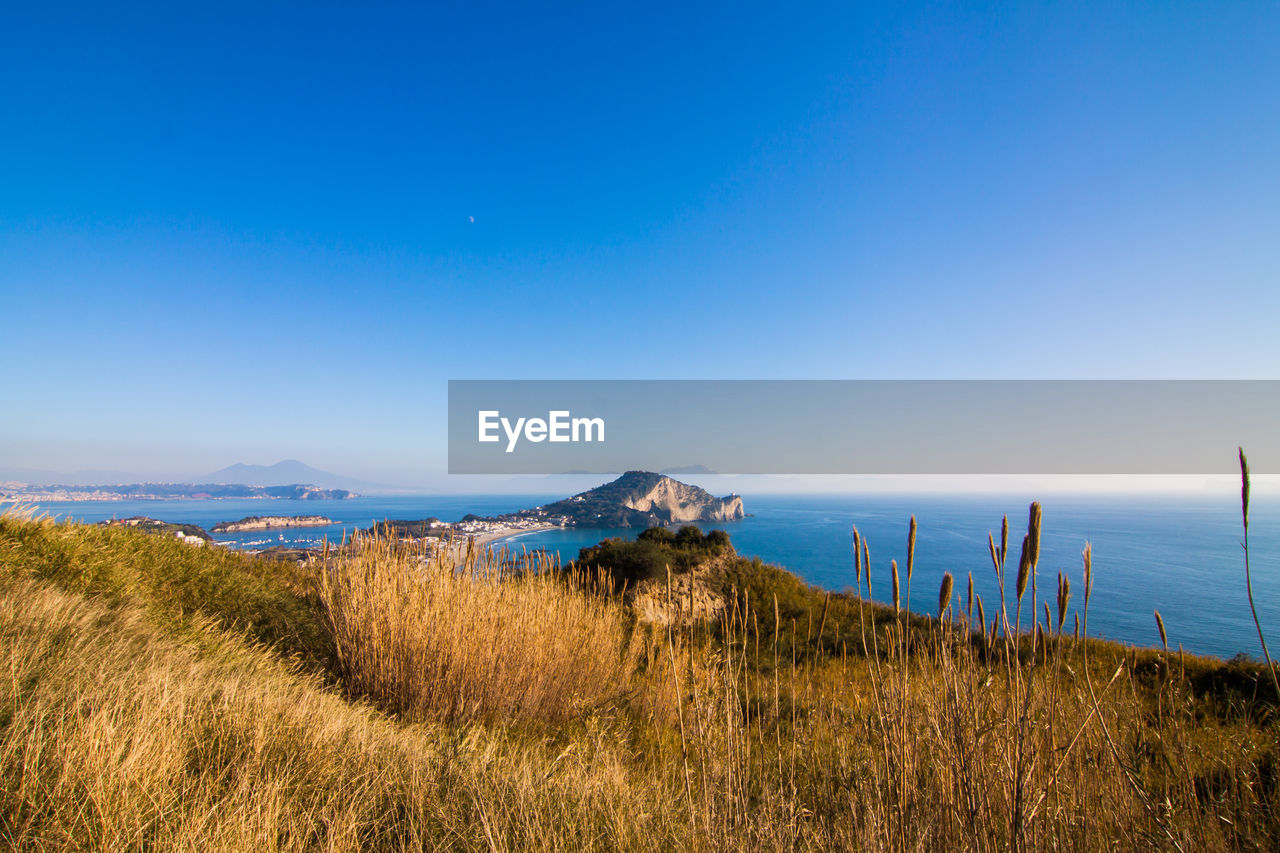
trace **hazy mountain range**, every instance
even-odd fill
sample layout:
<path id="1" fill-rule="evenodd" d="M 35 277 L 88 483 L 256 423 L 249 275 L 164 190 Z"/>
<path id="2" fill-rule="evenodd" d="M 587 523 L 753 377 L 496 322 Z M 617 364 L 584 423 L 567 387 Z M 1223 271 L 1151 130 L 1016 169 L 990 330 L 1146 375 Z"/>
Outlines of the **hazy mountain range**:
<path id="1" fill-rule="evenodd" d="M 390 487 L 316 469 L 298 460 L 284 460 L 269 466 L 238 463 L 213 472 L 167 479 L 172 482 L 231 484 L 254 486 L 278 486 L 298 484 L 311 485 L 326 489 L 344 489 L 357 492 L 390 491 Z M 143 477 L 131 472 L 112 470 L 85 470 L 65 472 L 19 467 L 0 467 L 0 480 L 15 481 L 36 485 L 63 485 L 86 486 L 116 485 L 157 481 L 154 477 Z"/>
<path id="2" fill-rule="evenodd" d="M 194 482 L 210 483 L 239 484 L 261 486 L 308 484 L 330 489 L 345 489 L 353 491 L 386 491 L 389 487 L 316 469 L 298 460 L 284 460 L 269 466 L 237 463 L 217 471 L 199 476 Z"/>
<path id="3" fill-rule="evenodd" d="M 176 483 L 260 486 L 310 485 L 325 489 L 341 489 L 364 494 L 412 491 L 412 485 L 388 485 L 320 470 L 295 459 L 286 459 L 271 465 L 261 465 L 238 462 L 213 472 L 185 474 L 160 477 L 113 469 L 87 469 L 67 471 L 0 465 L 0 481 L 13 481 L 40 486 L 102 486 L 147 483 Z M 587 477 L 617 476 L 619 472 L 573 471 L 555 475 L 488 478 L 493 490 L 537 493 L 564 489 L 567 476 Z M 668 475 L 705 475 L 715 473 L 703 465 L 686 465 L 662 469 L 661 473 Z"/>

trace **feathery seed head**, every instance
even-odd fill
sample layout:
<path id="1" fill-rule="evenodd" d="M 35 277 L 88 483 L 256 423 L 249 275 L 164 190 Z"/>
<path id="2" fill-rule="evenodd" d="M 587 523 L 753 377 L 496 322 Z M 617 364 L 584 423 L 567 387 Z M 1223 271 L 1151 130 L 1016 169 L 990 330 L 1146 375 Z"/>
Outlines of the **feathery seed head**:
<path id="1" fill-rule="evenodd" d="M 1040 542 L 1041 519 L 1042 517 L 1041 506 L 1039 502 L 1031 502 L 1028 525 L 1029 549 L 1029 560 L 1032 570 L 1038 565 Z"/>
<path id="2" fill-rule="evenodd" d="M 1032 564 L 1030 557 L 1030 535 L 1024 536 L 1016 581 L 1016 595 L 1018 600 L 1021 600 L 1025 592 L 1030 575 Z"/>
<path id="3" fill-rule="evenodd" d="M 1058 578 L 1057 607 L 1058 611 L 1057 630 L 1061 633 L 1070 599 L 1070 582 L 1068 577 L 1064 574 L 1060 572 Z"/>
<path id="4" fill-rule="evenodd" d="M 1084 596 L 1087 604 L 1091 595 L 1092 585 L 1091 556 L 1091 544 L 1087 541 L 1082 552 L 1083 564 Z"/>
<path id="5" fill-rule="evenodd" d="M 863 562 L 865 577 L 867 585 L 868 597 L 871 597 L 871 579 L 869 551 L 869 546 L 865 537 L 862 541 Z"/>
<path id="6" fill-rule="evenodd" d="M 914 555 L 917 527 L 916 517 L 913 514 L 910 519 L 908 541 L 907 556 L 907 578 L 909 583 L 912 577 L 914 564 Z"/>
<path id="7" fill-rule="evenodd" d="M 853 548 L 855 555 L 855 562 L 857 582 L 860 586 L 862 577 L 862 556 L 859 532 L 855 524 L 853 528 Z"/>
<path id="8" fill-rule="evenodd" d="M 896 559 L 891 561 L 892 587 L 892 603 L 895 611 L 899 609 L 900 595 L 900 586 L 898 566 Z"/>
<path id="9" fill-rule="evenodd" d="M 1241 486 L 1242 514 L 1244 527 L 1247 533 L 1250 496 L 1250 473 L 1247 459 L 1243 451 L 1242 447 L 1238 447 L 1238 453 L 1241 472 L 1242 488 Z"/>

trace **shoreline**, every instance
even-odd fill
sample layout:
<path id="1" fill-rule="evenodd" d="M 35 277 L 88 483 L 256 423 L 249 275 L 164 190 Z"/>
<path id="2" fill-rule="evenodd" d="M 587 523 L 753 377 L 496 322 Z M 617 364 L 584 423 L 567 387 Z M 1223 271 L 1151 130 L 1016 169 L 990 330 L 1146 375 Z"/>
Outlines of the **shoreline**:
<path id="1" fill-rule="evenodd" d="M 484 541 L 478 541 L 478 546 L 491 546 L 497 543 L 518 539 L 524 536 L 551 530 L 567 529 L 553 523 L 537 528 L 525 528 L 486 535 L 478 538 Z"/>
<path id="2" fill-rule="evenodd" d="M 506 540 L 514 539 L 526 535 L 556 529 L 561 529 L 559 525 L 547 523 L 536 527 L 506 528 L 479 534 L 462 534 L 459 541 L 455 541 L 454 548 L 465 548 L 468 541 L 474 541 L 477 548 L 485 548 Z"/>

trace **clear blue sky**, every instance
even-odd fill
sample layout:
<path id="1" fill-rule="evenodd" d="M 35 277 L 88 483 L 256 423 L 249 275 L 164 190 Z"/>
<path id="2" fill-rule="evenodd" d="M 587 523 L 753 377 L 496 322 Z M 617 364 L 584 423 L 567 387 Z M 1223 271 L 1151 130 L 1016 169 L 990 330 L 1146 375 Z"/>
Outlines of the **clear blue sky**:
<path id="1" fill-rule="evenodd" d="M 62 469 L 113 467 L 155 476 L 292 457 L 347 474 L 416 482 L 443 470 L 447 378 L 1275 378 L 1280 373 L 1280 6 L 1274 3 L 1109 3 L 1033 5 L 686 4 L 429 5 L 103 4 L 10 4 L 0 19 L 0 330 L 4 348 L 0 464 Z"/>

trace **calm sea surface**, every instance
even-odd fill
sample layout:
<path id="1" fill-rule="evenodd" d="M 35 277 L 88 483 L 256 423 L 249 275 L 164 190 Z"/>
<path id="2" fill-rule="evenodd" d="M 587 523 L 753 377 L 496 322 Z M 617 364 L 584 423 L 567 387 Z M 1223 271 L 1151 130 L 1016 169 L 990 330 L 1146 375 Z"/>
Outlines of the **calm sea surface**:
<path id="1" fill-rule="evenodd" d="M 1160 609 L 1173 646 L 1181 644 L 1187 651 L 1229 657 L 1239 652 L 1261 657 L 1245 591 L 1238 498 L 1076 495 L 1041 498 L 1044 511 L 1040 573 L 1040 597 L 1052 599 L 1058 570 L 1069 574 L 1073 587 L 1072 610 L 1083 603 L 1081 549 L 1092 542 L 1095 583 L 1088 624 L 1092 635 L 1148 646 L 1160 642 L 1151 611 Z M 871 545 L 873 596 L 884 601 L 889 594 L 891 558 L 904 565 L 908 522 L 914 512 L 919 524 L 911 609 L 924 612 L 934 609 L 942 573 L 951 571 L 962 594 L 970 572 L 991 616 L 999 596 L 985 541 L 989 530 L 998 534 L 1002 514 L 1010 515 L 1012 563 L 1025 531 L 1028 501 L 1006 496 L 744 495 L 750 519 L 717 525 L 729 531 L 738 551 L 790 569 L 810 582 L 834 591 L 853 586 L 852 527 L 855 523 Z M 453 522 L 468 513 L 489 516 L 558 500 L 559 495 L 441 496 L 362 497 L 344 501 L 185 500 L 46 503 L 39 508 L 52 515 L 88 521 L 142 515 L 205 527 L 250 515 L 323 514 L 340 522 L 330 527 L 216 535 L 217 539 L 240 549 L 286 544 L 313 545 L 385 519 L 417 519 L 433 516 Z M 1280 496 L 1255 497 L 1250 535 L 1255 600 L 1273 652 L 1280 651 Z M 557 551 L 565 561 L 606 536 L 635 536 L 636 530 L 556 530 L 509 539 L 506 546 Z"/>

